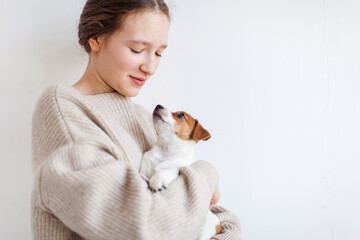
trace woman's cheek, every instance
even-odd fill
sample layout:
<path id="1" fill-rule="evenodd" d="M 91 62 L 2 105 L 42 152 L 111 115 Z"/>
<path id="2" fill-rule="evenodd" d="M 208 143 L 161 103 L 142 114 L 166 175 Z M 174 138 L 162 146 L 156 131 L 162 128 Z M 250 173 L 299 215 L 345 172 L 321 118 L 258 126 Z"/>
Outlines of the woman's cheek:
<path id="1" fill-rule="evenodd" d="M 139 66 L 139 57 L 141 57 L 134 54 L 123 54 L 118 57 L 118 62 L 117 60 L 118 67 L 124 70 L 129 71 L 133 70 Z"/>

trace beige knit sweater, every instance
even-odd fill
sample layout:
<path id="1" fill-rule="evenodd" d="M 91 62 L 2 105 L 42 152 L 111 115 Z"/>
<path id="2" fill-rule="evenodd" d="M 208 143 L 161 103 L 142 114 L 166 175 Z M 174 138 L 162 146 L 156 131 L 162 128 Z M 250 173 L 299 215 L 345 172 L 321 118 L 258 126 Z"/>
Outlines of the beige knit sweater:
<path id="1" fill-rule="evenodd" d="M 141 107 L 133 103 L 127 98 L 117 93 L 109 93 L 94 95 L 82 95 L 72 87 L 57 85 L 47 89 L 40 98 L 34 110 L 32 132 L 32 155 L 34 179 L 32 202 L 32 221 L 33 239 L 55 240 L 72 239 L 147 239 L 195 240 L 204 222 L 210 200 L 218 181 L 217 171 L 206 161 L 198 161 L 189 167 L 181 169 L 179 177 L 171 183 L 166 191 L 155 193 L 151 192 L 139 173 L 143 153 L 151 148 L 157 138 L 153 128 L 151 115 Z M 217 239 L 239 239 L 240 234 L 238 220 L 233 214 L 216 205 L 213 209 L 220 219 L 224 232 L 216 236 Z"/>

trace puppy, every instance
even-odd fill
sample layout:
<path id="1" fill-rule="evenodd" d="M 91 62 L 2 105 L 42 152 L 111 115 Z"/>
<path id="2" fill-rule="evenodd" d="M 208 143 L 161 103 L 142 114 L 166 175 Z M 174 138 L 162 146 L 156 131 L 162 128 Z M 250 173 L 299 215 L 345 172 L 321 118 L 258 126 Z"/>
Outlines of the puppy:
<path id="1" fill-rule="evenodd" d="M 162 106 L 157 105 L 153 113 L 153 121 L 155 129 L 158 135 L 157 141 L 152 149 L 144 154 L 142 162 L 142 166 L 140 171 L 143 177 L 148 181 L 150 189 L 155 192 L 164 190 L 179 174 L 180 167 L 188 166 L 194 162 L 195 145 L 198 141 L 202 140 L 206 141 L 211 137 L 208 131 L 204 129 L 199 122 L 188 114 L 182 111 L 176 112 L 171 112 Z M 221 232 L 221 226 L 218 218 L 209 209 L 207 216 L 206 221 L 201 233 L 199 240 L 209 239 L 214 235 Z"/>

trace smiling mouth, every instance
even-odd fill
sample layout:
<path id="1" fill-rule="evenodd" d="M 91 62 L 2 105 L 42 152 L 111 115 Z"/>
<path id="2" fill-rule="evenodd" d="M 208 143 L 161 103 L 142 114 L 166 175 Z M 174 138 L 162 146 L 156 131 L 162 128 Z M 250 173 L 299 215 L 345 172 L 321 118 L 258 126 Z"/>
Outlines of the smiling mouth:
<path id="1" fill-rule="evenodd" d="M 140 81 L 145 81 L 147 79 L 135 77 L 133 76 L 129 76 Z"/>
<path id="2" fill-rule="evenodd" d="M 136 85 L 141 86 L 143 86 L 145 84 L 146 80 L 147 79 L 132 77 L 134 76 L 130 76 L 130 77 Z"/>

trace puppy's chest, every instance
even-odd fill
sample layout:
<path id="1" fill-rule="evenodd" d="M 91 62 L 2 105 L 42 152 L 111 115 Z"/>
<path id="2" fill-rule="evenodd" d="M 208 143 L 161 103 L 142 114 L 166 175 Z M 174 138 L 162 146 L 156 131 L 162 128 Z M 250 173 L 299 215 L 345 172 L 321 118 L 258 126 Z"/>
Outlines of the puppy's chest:
<path id="1" fill-rule="evenodd" d="M 157 151 L 154 149 L 156 151 L 152 151 L 150 155 L 151 155 L 151 159 L 153 163 L 155 168 L 156 168 L 160 165 L 164 165 L 165 162 L 166 164 L 167 165 L 173 165 L 177 167 L 188 166 L 194 161 L 194 154 L 190 152 L 186 152 L 170 153 L 161 151 Z"/>

